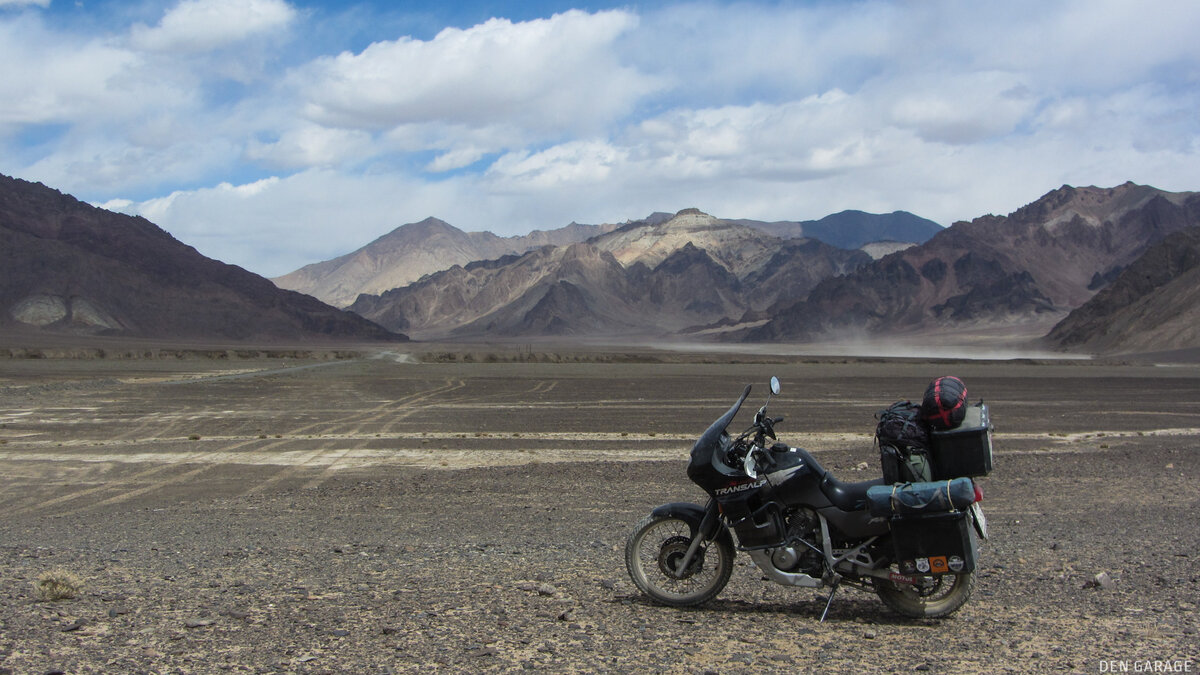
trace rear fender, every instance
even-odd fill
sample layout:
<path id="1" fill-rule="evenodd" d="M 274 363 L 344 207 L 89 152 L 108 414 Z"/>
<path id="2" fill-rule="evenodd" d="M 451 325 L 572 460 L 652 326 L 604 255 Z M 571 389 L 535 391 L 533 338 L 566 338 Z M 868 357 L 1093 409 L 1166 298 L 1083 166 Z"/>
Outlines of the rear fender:
<path id="1" fill-rule="evenodd" d="M 721 540 L 732 548 L 733 544 L 732 536 L 729 530 L 722 522 L 715 507 L 710 509 L 693 503 L 670 503 L 655 508 L 652 512 L 653 517 L 674 517 L 686 522 L 689 526 L 692 538 L 696 537 L 698 532 L 704 541 Z"/>

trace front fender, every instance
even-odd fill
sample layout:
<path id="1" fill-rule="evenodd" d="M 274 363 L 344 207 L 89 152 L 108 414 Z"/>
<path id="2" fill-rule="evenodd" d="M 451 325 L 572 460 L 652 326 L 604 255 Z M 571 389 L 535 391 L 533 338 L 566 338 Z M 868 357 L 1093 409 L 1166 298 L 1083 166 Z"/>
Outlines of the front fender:
<path id="1" fill-rule="evenodd" d="M 720 540 L 731 548 L 734 546 L 731 533 L 718 516 L 715 506 L 711 510 L 697 504 L 677 502 L 663 505 L 654 509 L 651 515 L 655 517 L 674 517 L 685 522 L 689 525 L 693 539 L 699 533 L 704 541 Z"/>

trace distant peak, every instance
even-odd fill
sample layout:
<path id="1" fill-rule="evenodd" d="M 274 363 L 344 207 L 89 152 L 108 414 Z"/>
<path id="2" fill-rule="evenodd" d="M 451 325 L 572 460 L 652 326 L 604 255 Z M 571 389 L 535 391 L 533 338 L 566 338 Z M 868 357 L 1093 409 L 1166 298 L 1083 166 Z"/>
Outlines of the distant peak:
<path id="1" fill-rule="evenodd" d="M 426 218 L 414 224 L 414 225 L 429 226 L 448 226 L 450 224 L 434 216 L 430 216 Z"/>
<path id="2" fill-rule="evenodd" d="M 692 207 L 681 210 L 676 213 L 676 216 L 683 216 L 687 215 L 700 216 L 707 216 L 709 215 L 697 208 Z"/>

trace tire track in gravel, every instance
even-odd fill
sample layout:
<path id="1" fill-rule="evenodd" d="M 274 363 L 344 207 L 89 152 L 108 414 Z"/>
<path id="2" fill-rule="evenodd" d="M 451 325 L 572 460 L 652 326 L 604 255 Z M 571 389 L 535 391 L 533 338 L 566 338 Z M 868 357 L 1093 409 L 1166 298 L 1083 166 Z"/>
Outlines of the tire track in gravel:
<path id="1" fill-rule="evenodd" d="M 270 477 L 257 483 L 244 492 L 241 496 L 247 496 L 260 494 L 280 483 L 312 468 L 316 461 L 328 453 L 327 449 L 319 449 L 308 453 L 296 463 L 283 467 Z"/>
<path id="2" fill-rule="evenodd" d="M 467 383 L 463 380 L 449 380 L 445 385 L 376 407 L 373 416 L 364 418 L 356 430 L 361 433 L 364 425 L 374 421 L 386 413 L 389 417 L 380 428 L 380 435 L 389 434 L 396 423 L 411 416 L 421 410 L 417 405 L 433 398 L 465 387 Z M 327 480 L 340 468 L 339 461 L 353 450 L 366 447 L 366 443 L 360 443 L 357 448 L 349 448 L 342 452 L 329 463 L 318 476 L 306 483 L 303 487 L 314 490 Z"/>
<path id="3" fill-rule="evenodd" d="M 300 435 L 324 425 L 326 434 L 333 434 L 335 429 L 346 426 L 352 430 L 349 435 L 362 434 L 363 427 L 387 415 L 389 420 L 383 423 L 377 435 L 382 436 L 390 435 L 395 423 L 416 413 L 419 408 L 412 407 L 436 396 L 466 387 L 464 380 L 447 380 L 445 384 L 378 405 L 371 409 L 333 422 L 318 422 L 293 430 L 290 435 Z M 268 479 L 253 486 L 243 494 L 248 495 L 261 493 L 266 489 L 314 468 L 314 464 L 328 456 L 332 451 L 325 449 L 319 449 L 308 454 L 300 462 L 282 468 Z M 302 487 L 315 490 L 340 468 L 339 461 L 352 451 L 366 446 L 360 445 L 342 450 L 320 471 L 319 475 L 307 481 Z"/>
<path id="4" fill-rule="evenodd" d="M 465 388 L 467 383 L 463 380 L 450 380 L 443 386 L 421 393 L 413 395 L 387 406 L 381 406 L 380 413 L 387 412 L 392 416 L 384 421 L 378 433 L 382 435 L 391 434 L 393 429 L 399 421 L 410 417 L 421 409 L 417 405 L 425 402 L 435 397 Z M 362 430 L 362 424 L 358 429 Z"/>
<path id="5" fill-rule="evenodd" d="M 400 398 L 386 401 L 367 410 L 358 411 L 350 415 L 333 420 L 323 420 L 299 427 L 289 433 L 294 436 L 305 434 L 315 435 L 334 434 L 341 428 L 346 427 L 356 431 L 362 428 L 364 422 L 379 418 L 383 413 L 424 401 L 434 396 L 465 387 L 465 380 L 447 380 L 445 384 L 424 391 L 416 392 Z"/>
<path id="6" fill-rule="evenodd" d="M 160 474 L 176 469 L 179 464 L 196 463 L 203 463 L 202 470 L 209 470 L 218 464 L 210 460 L 214 459 L 221 453 L 211 452 L 187 453 L 177 461 L 158 465 L 112 481 L 106 481 L 98 485 L 76 490 L 48 499 L 43 499 L 38 495 L 33 495 L 27 504 L 11 509 L 6 509 L 6 515 L 13 516 L 28 513 L 101 493 L 117 490 L 122 492 L 114 497 L 122 497 L 130 492 L 127 487 L 134 484 L 139 484 Z M 146 489 L 138 489 L 136 496 L 160 487 L 179 482 L 174 478 L 154 483 Z M 87 508 L 86 506 L 75 509 L 71 513 Z"/>
<path id="7" fill-rule="evenodd" d="M 126 489 L 120 493 L 96 502 L 90 503 L 65 512 L 53 514 L 60 517 L 72 515 L 104 506 L 124 502 L 152 492 L 191 480 L 203 473 L 212 470 L 219 465 L 208 463 L 188 471 L 174 475 L 166 479 L 138 488 L 130 490 Z M 128 486 L 128 481 L 117 485 L 109 484 L 110 487 L 117 487 Z M 163 468 L 178 469 L 178 465 L 169 465 Z"/>
<path id="8" fill-rule="evenodd" d="M 54 514 L 60 516 L 69 515 L 100 506 L 118 503 L 160 490 L 190 479 L 221 464 L 220 457 L 254 443 L 258 439 L 244 439 L 218 451 L 184 453 L 176 460 L 159 464 L 139 472 L 55 497 L 48 500 L 42 500 L 12 509 L 4 509 L 7 514 L 15 515 L 113 491 L 118 494 L 88 503 L 65 512 Z M 175 475 L 143 485 L 147 479 L 153 480 L 156 476 L 188 464 L 200 464 L 198 468 L 180 475 Z M 134 484 L 143 486 L 130 489 Z"/>

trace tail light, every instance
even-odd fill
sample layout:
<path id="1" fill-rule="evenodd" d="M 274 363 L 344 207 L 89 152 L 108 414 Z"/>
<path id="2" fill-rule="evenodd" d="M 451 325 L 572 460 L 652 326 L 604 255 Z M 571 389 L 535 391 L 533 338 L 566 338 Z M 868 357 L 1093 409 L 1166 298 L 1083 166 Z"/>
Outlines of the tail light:
<path id="1" fill-rule="evenodd" d="M 983 499 L 983 492 L 981 488 L 978 484 L 973 483 L 974 487 L 974 502 L 981 502 Z"/>

